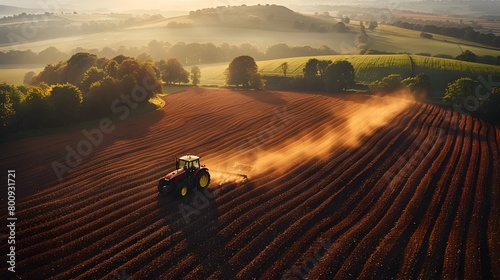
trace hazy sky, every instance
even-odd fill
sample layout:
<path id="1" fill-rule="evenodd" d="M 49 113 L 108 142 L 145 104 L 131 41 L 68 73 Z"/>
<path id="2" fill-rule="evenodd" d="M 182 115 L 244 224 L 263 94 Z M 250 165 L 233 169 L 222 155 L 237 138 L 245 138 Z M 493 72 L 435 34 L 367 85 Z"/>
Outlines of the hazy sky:
<path id="1" fill-rule="evenodd" d="M 1 0 L 0 4 L 21 7 L 42 9 L 47 11 L 63 9 L 76 10 L 89 10 L 105 8 L 112 10 L 118 11 L 136 9 L 149 9 L 172 10 L 183 10 L 187 11 L 201 8 L 225 5 L 238 5 L 245 4 L 250 5 L 259 4 L 277 4 L 290 6 L 301 2 L 304 4 L 312 4 L 311 1 L 305 2 L 297 0 L 271 0 L 267 1 L 257 0 L 197 0 L 179 0 L 175 1 L 169 0 L 109 0 L 89 0 L 85 1 L 77 0 Z M 316 2 L 331 2 L 333 1 L 323 1 L 320 0 Z"/>

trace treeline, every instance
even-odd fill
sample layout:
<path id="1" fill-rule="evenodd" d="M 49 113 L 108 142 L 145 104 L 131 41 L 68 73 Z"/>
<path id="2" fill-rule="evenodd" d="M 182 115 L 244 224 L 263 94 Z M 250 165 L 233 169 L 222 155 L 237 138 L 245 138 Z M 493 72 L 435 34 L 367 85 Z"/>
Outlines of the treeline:
<path id="1" fill-rule="evenodd" d="M 320 60 L 313 58 L 307 61 L 303 69 L 302 68 L 303 75 L 298 77 L 287 77 L 288 63 L 284 62 L 280 67 L 283 72 L 283 76 L 264 76 L 263 78 L 266 82 L 266 88 L 271 89 L 302 91 L 325 92 L 341 92 L 350 89 L 356 89 L 358 86 L 355 81 L 355 73 L 354 68 L 350 62 L 342 60 L 343 61 Z"/>
<path id="2" fill-rule="evenodd" d="M 112 59 L 99 58 L 95 55 L 87 53 L 79 53 L 74 55 L 68 60 L 46 66 L 44 70 L 34 77 L 30 86 L 15 86 L 4 84 L 0 84 L 0 132 L 18 131 L 28 129 L 55 127 L 105 116 L 111 113 L 122 113 L 122 116 L 129 113 L 131 109 L 143 104 L 148 104 L 149 99 L 161 92 L 161 73 L 151 62 L 141 62 L 134 58 L 123 56 L 118 56 Z"/>
<path id="3" fill-rule="evenodd" d="M 18 50 L 0 51 L 0 63 L 3 64 L 46 64 L 67 59 L 71 56 L 66 53 L 62 52 L 58 49 L 54 47 L 50 47 L 45 49 L 38 53 L 36 53 L 31 50 Z"/>
<path id="4" fill-rule="evenodd" d="M 244 43 L 238 46 L 224 43 L 217 46 L 212 43 L 189 43 L 179 42 L 173 45 L 166 41 L 151 40 L 147 46 L 126 48 L 122 46 L 117 49 L 106 47 L 100 50 L 96 49 L 85 49 L 80 47 L 68 53 L 63 52 L 54 47 L 50 47 L 38 53 L 28 50 L 18 50 L 0 51 L 0 64 L 46 64 L 67 59 L 72 55 L 77 53 L 86 52 L 102 57 L 111 58 L 122 54 L 127 56 L 136 57 L 142 60 L 159 60 L 165 57 L 175 58 L 185 65 L 192 65 L 223 62 L 227 62 L 235 57 L 243 55 L 249 55 L 258 60 L 284 58 L 288 57 L 329 55 L 338 54 L 333 50 L 325 45 L 316 48 L 308 46 L 291 46 L 284 44 L 277 44 L 269 46 L 263 53 L 254 45 L 248 43 Z"/>
<path id="5" fill-rule="evenodd" d="M 285 62 L 280 66 L 283 72 L 283 76 L 263 76 L 267 89 L 301 91 L 324 92 L 343 92 L 351 90 L 358 91 L 365 91 L 369 93 L 386 94 L 392 94 L 400 90 L 404 90 L 412 94 L 416 99 L 425 100 L 428 94 L 431 90 L 431 81 L 429 76 L 422 73 L 415 76 L 404 78 L 397 74 L 390 75 L 380 80 L 374 81 L 368 85 L 358 84 L 355 80 L 355 73 L 354 68 L 350 62 L 346 61 L 341 61 L 319 60 L 315 58 L 309 59 L 302 70 L 304 75 L 296 77 L 287 77 L 288 64 Z"/>
<path id="6" fill-rule="evenodd" d="M 469 114 L 482 119 L 498 124 L 500 123 L 500 87 L 496 86 L 495 81 L 499 80 L 500 76 L 489 76 L 488 80 L 484 79 L 481 81 L 465 77 L 454 80 L 447 85 L 442 101 L 445 104 L 449 105 L 451 110 L 464 114 Z M 369 84 L 369 92 L 380 94 L 390 94 L 401 95 L 400 92 L 410 92 L 418 99 L 425 100 L 428 93 L 432 90 L 430 77 L 426 74 L 421 73 L 413 77 L 404 78 L 399 74 L 391 74 L 379 80 L 374 81 Z"/>
<path id="7" fill-rule="evenodd" d="M 426 24 L 414 23 L 403 21 L 394 21 L 391 25 L 407 29 L 443 35 L 456 38 L 464 39 L 469 41 L 483 44 L 491 46 L 500 48 L 500 37 L 492 33 L 481 33 L 475 30 L 470 26 L 461 26 L 457 27 L 451 26 L 440 26 L 432 24 Z"/>

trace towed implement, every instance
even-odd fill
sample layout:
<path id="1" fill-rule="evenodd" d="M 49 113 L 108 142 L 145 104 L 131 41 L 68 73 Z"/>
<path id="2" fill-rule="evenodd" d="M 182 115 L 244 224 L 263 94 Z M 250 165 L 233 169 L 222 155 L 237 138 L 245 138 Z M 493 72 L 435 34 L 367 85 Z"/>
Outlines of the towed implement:
<path id="1" fill-rule="evenodd" d="M 159 192 L 163 194 L 173 193 L 181 197 L 185 197 L 190 190 L 197 188 L 201 190 L 206 188 L 210 185 L 211 176 L 208 168 L 204 165 L 200 165 L 200 157 L 193 155 L 187 155 L 176 159 L 176 169 L 169 173 L 159 180 L 157 187 Z M 245 180 L 249 178 L 244 174 L 234 173 L 219 171 L 215 171 L 220 174 L 237 176 Z"/>

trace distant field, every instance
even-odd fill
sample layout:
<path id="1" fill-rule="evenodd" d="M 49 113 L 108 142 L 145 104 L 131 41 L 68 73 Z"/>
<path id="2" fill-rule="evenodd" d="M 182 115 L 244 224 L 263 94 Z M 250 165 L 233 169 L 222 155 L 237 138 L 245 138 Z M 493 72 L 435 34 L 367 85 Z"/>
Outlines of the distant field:
<path id="1" fill-rule="evenodd" d="M 393 15 L 398 17 L 402 17 L 419 20 L 432 21 L 445 21 L 454 23 L 458 23 L 462 22 L 464 25 L 468 25 L 472 23 L 473 20 L 483 27 L 482 29 L 478 28 L 474 28 L 478 31 L 483 32 L 491 32 L 497 35 L 500 35 L 500 21 L 492 21 L 485 18 L 475 18 L 463 16 L 447 16 L 431 14 L 407 13 L 397 13 Z"/>
<path id="2" fill-rule="evenodd" d="M 428 53 L 432 55 L 445 54 L 456 56 L 467 49 L 479 56 L 483 56 L 487 55 L 496 56 L 500 55 L 500 49 L 496 49 L 491 47 L 468 41 L 441 35 L 433 34 L 434 39 L 425 39 L 420 37 L 420 31 L 409 30 L 393 26 L 385 25 L 379 25 L 374 32 L 367 31 L 370 40 L 368 47 L 375 50 L 398 53 L 409 53 L 413 54 L 422 53 Z"/>
<path id="3" fill-rule="evenodd" d="M 302 46 L 306 45 L 314 47 L 318 47 L 322 45 L 326 45 L 339 52 L 346 43 L 351 46 L 354 41 L 356 34 L 352 33 L 345 34 L 327 33 L 299 32 L 287 32 L 256 29 L 222 28 L 218 27 L 210 28 L 206 27 L 194 28 L 174 28 L 158 27 L 156 28 L 136 28 L 111 32 L 104 32 L 81 36 L 82 35 L 45 40 L 26 43 L 13 46 L 9 45 L 0 46 L 0 51 L 8 51 L 12 49 L 21 50 L 25 50 L 30 49 L 35 52 L 39 52 L 49 47 L 54 46 L 64 52 L 69 52 L 79 47 L 87 49 L 101 49 L 105 47 L 110 47 L 117 50 L 120 46 L 133 47 L 138 47 L 147 46 L 151 40 L 156 40 L 167 41 L 173 44 L 179 42 L 191 43 L 196 42 L 201 44 L 211 42 L 217 45 L 224 43 L 228 43 L 232 45 L 239 45 L 243 43 L 250 43 L 255 45 L 263 51 L 270 45 L 283 43 L 293 46 Z"/>
<path id="4" fill-rule="evenodd" d="M 500 74 L 500 66 L 488 65 L 447 59 L 413 55 L 400 54 L 398 55 L 348 55 L 318 56 L 313 58 L 333 61 L 342 60 L 346 60 L 352 63 L 355 69 L 357 82 L 368 83 L 386 76 L 390 74 L 399 74 L 405 77 L 422 73 L 426 73 L 431 77 L 432 85 L 435 90 L 440 89 L 444 89 L 448 83 L 461 77 L 468 76 L 476 79 L 479 75 L 487 76 L 489 74 Z M 280 65 L 284 62 L 288 62 L 289 68 L 287 74 L 289 76 L 298 76 L 302 75 L 302 70 L 308 60 L 314 57 L 298 57 L 263 61 L 257 62 L 260 73 L 267 75 L 283 75 Z M 200 66 L 202 75 L 201 80 L 202 84 L 213 85 L 223 85 L 225 81 L 224 71 L 227 67 L 227 64 L 222 65 Z"/>
<path id="5" fill-rule="evenodd" d="M 36 65 L 0 65 L 0 83 L 4 82 L 10 84 L 19 85 L 23 84 L 24 77 L 27 72 L 33 71 L 36 73 L 38 73 L 44 69 L 45 65 L 40 65 L 34 64 Z"/>
<path id="6" fill-rule="evenodd" d="M 147 50 L 146 46 L 152 40 L 166 41 L 174 44 L 178 42 L 193 43 L 206 43 L 211 42 L 217 45 L 224 43 L 232 45 L 239 45 L 243 43 L 251 43 L 264 52 L 268 46 L 283 43 L 292 46 L 307 46 L 318 47 L 324 44 L 340 54 L 355 54 L 359 52 L 356 41 L 358 33 L 323 33 L 299 31 L 278 31 L 258 29 L 211 27 L 177 28 L 167 28 L 165 23 L 169 20 L 160 20 L 156 22 L 144 24 L 139 23 L 135 26 L 128 29 L 105 32 L 29 42 L 24 44 L 0 46 L 0 51 L 19 50 L 30 50 L 38 52 L 53 46 L 64 52 L 69 53 L 80 47 L 86 50 L 101 50 L 106 47 L 118 49 L 122 46 L 139 50 Z M 479 44 L 440 35 L 434 35 L 434 40 L 420 38 L 419 32 L 386 25 L 380 25 L 373 32 L 367 31 L 369 38 L 368 49 L 396 53 L 427 53 L 431 55 L 444 54 L 455 56 L 467 49 L 479 56 L 500 56 L 500 50 L 483 46 Z M 375 56 L 368 58 L 359 58 L 355 55 L 348 55 L 356 67 L 358 79 L 363 82 L 368 82 L 391 73 L 400 73 L 405 76 L 409 75 L 411 66 L 408 55 L 396 56 L 390 58 L 384 57 L 384 62 Z M 4 81 L 13 84 L 21 84 L 25 73 L 31 71 L 39 72 L 44 66 L 29 67 L 21 65 L 15 66 L 0 67 L 0 82 Z M 204 84 L 220 85 L 224 83 L 223 72 L 228 63 L 223 63 L 220 69 L 213 65 L 203 67 L 202 80 Z M 113 15 L 71 14 L 60 17 L 76 22 L 84 22 L 92 20 L 113 20 L 124 19 L 127 15 Z M 439 80 L 435 85 L 443 88 L 451 78 L 464 75 L 454 70 L 449 73 L 446 68 L 443 74 L 440 69 L 430 70 L 426 61 L 423 66 L 415 65 L 416 69 L 424 70 L 430 73 L 439 73 Z M 429 65 L 444 64 L 455 69 L 481 69 L 468 74 L 498 72 L 498 67 L 481 66 L 473 64 L 469 67 L 451 66 L 458 62 L 442 62 L 438 60 L 428 60 L 433 62 Z M 289 74 L 294 75 L 300 75 L 305 62 L 303 58 L 286 58 L 290 65 Z M 258 63 L 262 71 L 267 74 L 274 74 L 283 60 Z M 359 22 L 351 21 L 350 27 L 353 32 L 358 30 Z M 342 56 L 334 56 L 331 60 L 346 59 Z"/>
<path id="7" fill-rule="evenodd" d="M 21 50 L 30 49 L 35 52 L 39 52 L 49 47 L 54 46 L 64 52 L 70 52 L 79 47 L 86 49 L 96 49 L 100 50 L 107 46 L 117 50 L 120 46 L 131 47 L 144 47 L 152 40 L 168 41 L 173 44 L 182 41 L 186 43 L 206 43 L 211 42 L 217 45 L 224 43 L 228 43 L 232 45 L 239 45 L 243 43 L 250 43 L 255 45 L 263 52 L 269 45 L 283 43 L 293 46 L 307 46 L 317 47 L 324 45 L 328 46 L 338 53 L 347 54 L 357 53 L 356 43 L 357 33 L 323 33 L 299 31 L 292 32 L 257 29 L 210 27 L 178 28 L 169 28 L 160 24 L 148 24 L 137 26 L 124 30 L 66 37 L 36 41 L 15 45 L 6 45 L 0 46 L 0 51 L 8 51 L 12 49 Z M 444 36 L 436 35 L 433 40 L 425 39 L 419 37 L 420 32 L 384 25 L 380 25 L 374 32 L 368 31 L 369 41 L 368 48 L 383 51 L 397 53 L 406 52 L 414 54 L 425 52 L 433 55 L 440 54 L 447 54 L 455 56 L 461 53 L 463 49 L 469 49 L 478 55 L 499 55 L 500 49 L 490 49 L 478 44 Z M 73 20 L 84 21 L 86 15 L 72 15 Z M 353 21 L 349 26 L 354 31 L 358 31 L 358 23 Z"/>

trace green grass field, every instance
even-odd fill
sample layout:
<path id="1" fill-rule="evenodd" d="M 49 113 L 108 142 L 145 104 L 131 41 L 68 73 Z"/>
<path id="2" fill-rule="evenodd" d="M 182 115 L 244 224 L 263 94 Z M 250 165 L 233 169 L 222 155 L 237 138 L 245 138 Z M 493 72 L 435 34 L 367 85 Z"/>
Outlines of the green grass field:
<path id="1" fill-rule="evenodd" d="M 356 78 L 357 82 L 366 84 L 384 77 L 390 74 L 400 74 L 403 78 L 422 73 L 428 74 L 431 79 L 433 90 L 443 93 L 448 83 L 461 77 L 465 77 L 478 78 L 479 76 L 500 75 L 500 66 L 489 65 L 455 60 L 414 55 L 399 54 L 397 55 L 342 55 L 307 57 L 300 57 L 281 59 L 262 61 L 257 62 L 259 72 L 265 75 L 273 75 L 282 76 L 283 73 L 280 67 L 281 63 L 287 62 L 289 66 L 286 76 L 300 76 L 307 61 L 311 58 L 334 61 L 343 60 L 349 61 L 355 69 Z M 201 66 L 201 83 L 205 85 L 225 85 L 225 76 L 224 72 L 228 64 L 219 65 Z"/>
<path id="2" fill-rule="evenodd" d="M 467 49 L 479 56 L 485 56 L 487 55 L 496 56 L 500 55 L 500 49 L 496 49 L 489 46 L 485 46 L 480 44 L 460 39 L 437 34 L 433 34 L 433 39 L 420 38 L 420 31 L 409 30 L 393 26 L 383 25 L 380 24 L 373 32 L 367 31 L 370 41 L 368 45 L 369 49 L 398 53 L 409 53 L 413 54 L 422 53 L 428 53 L 432 55 L 443 54 L 447 54 L 455 57 Z"/>

